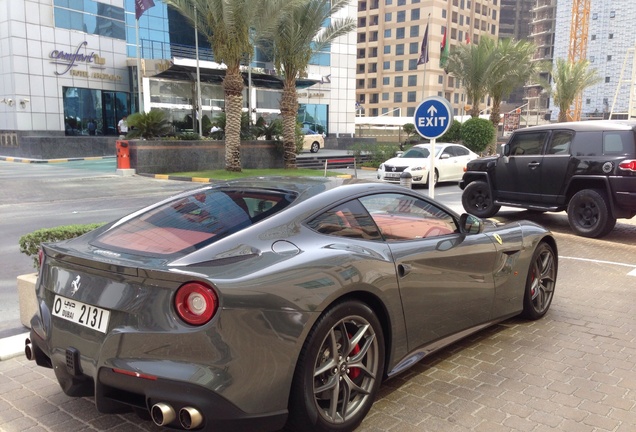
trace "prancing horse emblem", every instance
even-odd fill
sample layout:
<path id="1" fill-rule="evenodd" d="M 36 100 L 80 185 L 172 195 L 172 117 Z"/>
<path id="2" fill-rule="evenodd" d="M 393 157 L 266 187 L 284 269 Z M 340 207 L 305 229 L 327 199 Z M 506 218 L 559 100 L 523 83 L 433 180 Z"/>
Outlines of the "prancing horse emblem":
<path id="1" fill-rule="evenodd" d="M 81 285 L 80 281 L 80 277 L 79 275 L 72 281 L 71 285 L 72 289 L 71 294 L 73 296 L 79 290 Z"/>

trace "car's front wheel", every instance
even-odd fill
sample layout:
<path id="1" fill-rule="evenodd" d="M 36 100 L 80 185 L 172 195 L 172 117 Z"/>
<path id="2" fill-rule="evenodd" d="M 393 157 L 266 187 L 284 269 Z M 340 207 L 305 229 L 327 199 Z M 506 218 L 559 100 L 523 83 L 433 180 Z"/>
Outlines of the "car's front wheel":
<path id="1" fill-rule="evenodd" d="M 319 151 L 320 147 L 319 143 L 316 141 L 315 141 L 311 144 L 310 148 L 310 152 L 312 153 L 316 153 Z"/>
<path id="2" fill-rule="evenodd" d="M 372 310 L 365 304 L 354 301 L 348 301 L 334 305 L 322 315 L 312 329 L 302 349 L 295 372 L 289 404 L 289 416 L 287 431 L 350 431 L 359 425 L 371 407 L 381 382 L 383 375 L 385 354 L 383 332 L 379 321 Z"/>
<path id="3" fill-rule="evenodd" d="M 605 236 L 614 228 L 616 221 L 611 212 L 607 196 L 603 190 L 586 189 L 578 192 L 572 197 L 568 205 L 567 212 L 569 224 L 574 232 L 578 235 L 586 237 L 597 238 Z"/>
<path id="4" fill-rule="evenodd" d="M 555 253 L 551 246 L 544 242 L 539 244 L 534 252 L 527 277 L 524 298 L 522 316 L 529 319 L 535 320 L 544 316 L 550 307 L 554 292 L 557 274 L 557 258 Z"/>
<path id="5" fill-rule="evenodd" d="M 462 195 L 462 204 L 466 212 L 481 218 L 485 218 L 493 216 L 499 211 L 500 206 L 495 204 L 492 195 L 490 188 L 486 182 L 480 181 L 473 181 L 466 186 Z"/>

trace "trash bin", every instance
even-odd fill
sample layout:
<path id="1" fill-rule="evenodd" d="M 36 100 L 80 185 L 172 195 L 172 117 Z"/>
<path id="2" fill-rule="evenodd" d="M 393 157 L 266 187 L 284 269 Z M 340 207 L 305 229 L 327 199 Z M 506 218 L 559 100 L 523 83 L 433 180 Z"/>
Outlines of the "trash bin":
<path id="1" fill-rule="evenodd" d="M 117 169 L 130 169 L 130 158 L 129 145 L 127 141 L 116 140 L 117 165 Z"/>
<path id="2" fill-rule="evenodd" d="M 403 172 L 400 176 L 400 186 L 402 186 L 408 188 L 412 188 L 412 176 L 410 172 Z"/>

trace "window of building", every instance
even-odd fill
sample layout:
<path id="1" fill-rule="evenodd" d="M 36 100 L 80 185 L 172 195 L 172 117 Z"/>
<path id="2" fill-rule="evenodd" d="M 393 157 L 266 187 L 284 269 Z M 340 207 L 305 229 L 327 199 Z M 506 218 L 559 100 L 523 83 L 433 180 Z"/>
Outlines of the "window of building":
<path id="1" fill-rule="evenodd" d="M 616 13 L 614 12 L 616 11 L 610 11 L 610 13 L 609 17 L 611 18 L 615 18 Z"/>
<path id="2" fill-rule="evenodd" d="M 442 9 L 442 18 L 446 18 L 447 16 L 447 11 L 444 9 Z"/>
<path id="3" fill-rule="evenodd" d="M 369 99 L 369 103 L 373 104 L 377 104 L 379 101 L 379 97 L 378 93 L 371 93 Z"/>
<path id="4" fill-rule="evenodd" d="M 397 44 L 396 47 L 396 55 L 403 55 L 404 53 L 404 44 Z"/>
<path id="5" fill-rule="evenodd" d="M 410 91 L 408 92 L 407 93 L 407 102 L 416 102 L 416 91 Z"/>
<path id="6" fill-rule="evenodd" d="M 373 62 L 375 63 L 369 63 L 368 66 L 369 66 L 368 69 L 369 73 L 376 73 L 377 71 L 377 63 Z"/>
<path id="7" fill-rule="evenodd" d="M 594 63 L 595 61 L 595 56 L 591 56 L 589 57 L 590 63 Z"/>
<path id="8" fill-rule="evenodd" d="M 369 57 L 372 58 L 377 57 L 378 52 L 377 51 L 377 47 L 372 47 L 374 48 L 370 48 Z"/>
<path id="9" fill-rule="evenodd" d="M 418 8 L 416 8 L 411 10 L 411 20 L 419 20 L 420 18 L 420 9 Z"/>
<path id="10" fill-rule="evenodd" d="M 391 52 L 391 46 L 389 45 L 385 45 L 383 50 L 384 54 L 390 54 Z"/>
<path id="11" fill-rule="evenodd" d="M 383 64 L 383 70 L 389 70 L 390 68 L 390 61 L 384 61 Z"/>
<path id="12" fill-rule="evenodd" d="M 419 25 L 415 25 L 410 27 L 410 37 L 418 37 L 419 35 Z"/>
<path id="13" fill-rule="evenodd" d="M 357 37 L 357 41 L 360 42 L 365 42 L 366 40 L 366 33 L 358 33 Z"/>
<path id="14" fill-rule="evenodd" d="M 403 87 L 403 77 L 401 76 L 396 76 L 394 80 L 394 87 Z"/>
<path id="15" fill-rule="evenodd" d="M 54 12 L 55 26 L 61 28 L 71 30 L 75 30 L 89 34 L 113 38 L 115 39 L 126 40 L 125 9 L 90 0 L 78 1 L 72 1 L 56 0 L 54 3 Z"/>
<path id="16" fill-rule="evenodd" d="M 386 14 L 385 12 L 385 22 L 389 22 L 392 21 L 392 14 L 391 12 L 387 12 Z"/>
<path id="17" fill-rule="evenodd" d="M 65 126 L 65 135 L 115 135 L 117 130 L 117 123 L 123 116 L 131 114 L 131 98 L 129 93 L 73 87 L 62 87 Z"/>
<path id="18" fill-rule="evenodd" d="M 598 13 L 593 13 L 592 16 L 592 20 L 597 20 L 598 18 Z"/>
<path id="19" fill-rule="evenodd" d="M 596 40 L 596 36 L 594 33 L 592 36 L 591 34 L 591 40 L 593 40 L 591 41 Z"/>
<path id="20" fill-rule="evenodd" d="M 612 55 L 607 55 L 607 61 L 611 61 L 612 59 Z"/>
<path id="21" fill-rule="evenodd" d="M 415 87 L 417 84 L 417 75 L 409 75 L 407 81 L 407 85 L 410 87 Z"/>
<path id="22" fill-rule="evenodd" d="M 375 78 L 370 78 L 368 81 L 368 88 L 377 88 L 377 79 Z"/>
<path id="23" fill-rule="evenodd" d="M 369 17 L 369 25 L 378 25 L 379 21 L 378 15 L 374 15 Z"/>
<path id="24" fill-rule="evenodd" d="M 438 84 L 443 84 L 444 82 L 444 77 L 443 75 L 439 75 L 438 78 Z"/>
<path id="25" fill-rule="evenodd" d="M 384 37 L 386 38 L 390 38 L 392 33 L 391 29 L 385 29 L 384 32 Z"/>
<path id="26" fill-rule="evenodd" d="M 611 77 L 607 76 L 605 78 L 605 83 L 609 83 L 610 82 L 610 78 Z"/>
<path id="27" fill-rule="evenodd" d="M 389 93 L 387 92 L 383 92 L 382 95 L 382 100 L 384 101 L 388 101 L 389 99 Z"/>
<path id="28" fill-rule="evenodd" d="M 377 41 L 378 39 L 378 31 L 372 31 L 370 32 L 369 33 L 369 40 L 370 42 Z"/>
<path id="29" fill-rule="evenodd" d="M 405 37 L 405 28 L 403 27 L 396 29 L 396 39 L 404 39 Z"/>
<path id="30" fill-rule="evenodd" d="M 390 77 L 383 77 L 383 85 L 385 86 L 390 85 Z"/>
<path id="31" fill-rule="evenodd" d="M 417 63 L 418 59 L 410 59 L 409 61 L 409 65 L 408 69 L 411 70 L 417 70 L 418 63 L 417 65 Z"/>
<path id="32" fill-rule="evenodd" d="M 397 5 L 400 6 L 406 5 L 406 0 L 398 0 Z"/>
<path id="33" fill-rule="evenodd" d="M 409 117 L 414 117 L 415 111 L 415 107 L 407 107 L 406 116 Z"/>
<path id="34" fill-rule="evenodd" d="M 378 109 L 376 108 L 372 108 L 368 111 L 370 112 L 370 116 L 375 117 L 379 116 L 378 115 Z"/>
<path id="35" fill-rule="evenodd" d="M 363 63 L 357 65 L 357 73 L 364 73 L 365 71 L 365 64 Z"/>
<path id="36" fill-rule="evenodd" d="M 404 67 L 404 61 L 402 60 L 398 60 L 396 61 L 395 62 L 395 71 L 403 71 Z"/>
<path id="37" fill-rule="evenodd" d="M 402 92 L 395 92 L 394 95 L 394 102 L 397 103 L 401 103 L 402 101 Z"/>
<path id="38" fill-rule="evenodd" d="M 409 54 L 416 54 L 420 52 L 419 46 L 418 42 L 413 42 L 409 44 Z"/>
<path id="39" fill-rule="evenodd" d="M 363 79 L 358 79 L 357 82 L 356 88 L 359 89 L 364 89 L 365 87 L 365 80 Z"/>
<path id="40" fill-rule="evenodd" d="M 613 33 L 610 33 L 608 37 L 609 39 L 613 39 L 613 35 L 614 37 Z"/>
<path id="41" fill-rule="evenodd" d="M 403 22 L 405 22 L 406 16 L 406 11 L 398 11 L 396 15 L 396 20 L 398 23 Z"/>
<path id="42" fill-rule="evenodd" d="M 359 17 L 358 20 L 358 27 L 366 27 L 366 17 Z"/>
<path id="43" fill-rule="evenodd" d="M 455 104 L 459 103 L 459 95 L 458 93 L 454 93 L 454 103 L 457 103 Z"/>
<path id="44" fill-rule="evenodd" d="M 591 99 L 587 98 L 586 101 L 586 105 L 590 105 L 591 103 Z"/>
<path id="45" fill-rule="evenodd" d="M 363 49 L 358 49 L 357 59 L 358 58 L 365 58 L 366 56 L 366 49 L 362 48 Z"/>
<path id="46" fill-rule="evenodd" d="M 385 5 L 392 5 L 393 3 L 393 1 L 391 0 L 385 0 Z"/>

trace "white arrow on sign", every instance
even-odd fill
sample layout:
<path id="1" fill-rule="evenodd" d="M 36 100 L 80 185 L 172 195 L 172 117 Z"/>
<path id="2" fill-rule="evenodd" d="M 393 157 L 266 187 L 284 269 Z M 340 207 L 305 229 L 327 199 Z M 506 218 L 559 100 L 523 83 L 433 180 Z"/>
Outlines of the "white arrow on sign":
<path id="1" fill-rule="evenodd" d="M 437 112 L 437 109 L 433 106 L 435 105 L 431 105 L 427 111 L 430 116 L 434 116 Z"/>

